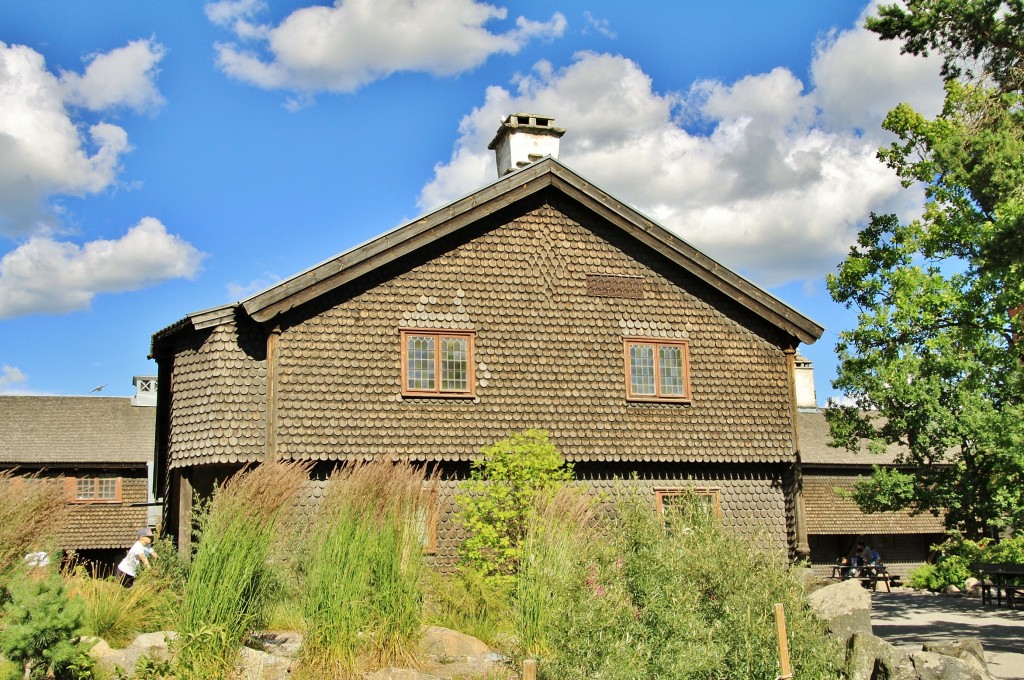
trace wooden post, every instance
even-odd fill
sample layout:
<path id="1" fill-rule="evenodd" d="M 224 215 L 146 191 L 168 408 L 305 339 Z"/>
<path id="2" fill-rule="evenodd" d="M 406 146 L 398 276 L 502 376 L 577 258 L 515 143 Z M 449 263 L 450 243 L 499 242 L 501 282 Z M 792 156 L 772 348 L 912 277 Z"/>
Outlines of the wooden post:
<path id="1" fill-rule="evenodd" d="M 777 629 L 780 663 L 780 680 L 790 679 L 793 677 L 791 671 L 784 609 L 782 603 L 776 603 L 774 607 Z"/>
<path id="2" fill-rule="evenodd" d="M 537 661 L 533 659 L 525 659 L 523 662 L 523 669 L 522 680 L 536 680 L 537 676 Z"/>

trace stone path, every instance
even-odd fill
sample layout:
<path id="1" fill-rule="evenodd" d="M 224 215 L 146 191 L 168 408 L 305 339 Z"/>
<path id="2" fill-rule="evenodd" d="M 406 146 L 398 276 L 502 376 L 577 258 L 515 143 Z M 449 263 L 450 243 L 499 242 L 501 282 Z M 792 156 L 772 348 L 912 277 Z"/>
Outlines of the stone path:
<path id="1" fill-rule="evenodd" d="M 872 594 L 872 628 L 875 635 L 898 647 L 920 648 L 925 642 L 946 641 L 966 637 L 979 637 L 984 648 L 990 673 L 1001 680 L 1024 680 L 1024 610 L 1011 610 L 982 605 L 980 599 L 904 591 L 888 593 L 880 592 Z"/>

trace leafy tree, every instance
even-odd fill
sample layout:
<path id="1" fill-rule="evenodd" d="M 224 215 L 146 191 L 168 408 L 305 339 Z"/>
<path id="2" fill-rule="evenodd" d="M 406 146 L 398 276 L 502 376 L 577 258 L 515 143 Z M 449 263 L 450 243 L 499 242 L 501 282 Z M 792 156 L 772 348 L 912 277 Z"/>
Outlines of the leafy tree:
<path id="1" fill-rule="evenodd" d="M 827 277 L 832 298 L 859 312 L 857 328 L 841 333 L 837 349 L 841 362 L 834 385 L 854 398 L 855 405 L 828 412 L 834 442 L 854 449 L 865 438 L 877 447 L 894 441 L 904 445 L 904 471 L 879 470 L 856 487 L 854 496 L 865 510 L 947 510 L 947 525 L 976 537 L 1004 524 L 1024 521 L 1024 342 L 1020 341 L 1024 304 L 1024 109 L 1021 88 L 1024 77 L 1024 3 L 1020 0 L 910 0 L 904 5 L 882 5 L 866 25 L 883 39 L 903 40 L 903 52 L 920 55 L 936 52 L 942 57 L 946 96 L 942 113 L 930 120 L 903 103 L 890 112 L 882 126 L 898 139 L 878 154 L 906 186 L 923 185 L 927 201 L 921 218 L 903 224 L 895 215 L 874 215 L 836 274 Z"/>
<path id="2" fill-rule="evenodd" d="M 459 518 L 468 535 L 459 548 L 462 561 L 492 579 L 509 581 L 518 571 L 522 548 L 539 496 L 552 493 L 573 477 L 573 466 L 565 462 L 544 430 L 528 430 L 482 448 L 483 458 L 473 463 L 471 477 L 464 485 L 458 498 Z"/>

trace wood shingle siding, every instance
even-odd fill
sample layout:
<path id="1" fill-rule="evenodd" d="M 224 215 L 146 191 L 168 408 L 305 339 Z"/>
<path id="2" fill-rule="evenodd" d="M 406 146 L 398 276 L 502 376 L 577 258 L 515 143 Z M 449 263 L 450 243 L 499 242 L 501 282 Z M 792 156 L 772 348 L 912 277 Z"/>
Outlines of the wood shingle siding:
<path id="1" fill-rule="evenodd" d="M 317 462 L 319 470 L 347 460 L 406 459 L 437 466 L 445 479 L 440 502 L 436 560 L 451 560 L 462 531 L 453 523 L 451 494 L 483 447 L 519 430 L 543 428 L 592 493 L 603 495 L 616 484 L 640 485 L 649 491 L 653 511 L 655 490 L 693 478 L 719 489 L 723 525 L 782 550 L 804 545 L 796 514 L 796 448 L 791 363 L 797 344 L 815 340 L 823 329 L 549 157 L 431 214 L 385 234 L 238 303 L 195 313 L 155 334 L 152 349 L 161 371 L 159 456 L 169 481 L 171 523 L 184 532 L 192 490 L 210 485 L 218 471 L 274 457 Z M 472 386 L 415 390 L 403 385 L 403 330 L 429 338 L 464 337 Z M 626 339 L 659 341 L 685 349 L 685 394 L 676 400 L 634 401 L 627 399 Z M 315 504 L 321 480 L 312 479 L 308 504 Z"/>

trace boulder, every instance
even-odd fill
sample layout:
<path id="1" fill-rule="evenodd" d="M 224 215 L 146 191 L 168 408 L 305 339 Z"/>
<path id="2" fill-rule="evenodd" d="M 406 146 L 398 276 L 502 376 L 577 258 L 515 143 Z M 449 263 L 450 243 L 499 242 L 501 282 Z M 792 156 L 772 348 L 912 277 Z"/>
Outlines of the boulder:
<path id="1" fill-rule="evenodd" d="M 945 642 L 933 642 L 923 645 L 923 652 L 934 653 L 957 659 L 964 663 L 969 674 L 963 677 L 968 678 L 991 678 L 985 659 L 983 646 L 978 638 L 964 638 Z"/>
<path id="2" fill-rule="evenodd" d="M 872 630 L 871 623 L 871 593 L 863 588 L 858 579 L 851 579 L 824 587 L 808 595 L 807 600 L 813 611 L 826 623 L 828 632 L 846 644 L 855 633 L 870 634 Z"/>
<path id="3" fill-rule="evenodd" d="M 450 629 L 434 626 L 428 626 L 423 628 L 423 637 L 420 644 L 420 651 L 423 655 L 437 659 L 454 660 L 481 658 L 488 654 L 490 650 L 486 644 L 477 638 Z"/>
<path id="4" fill-rule="evenodd" d="M 916 680 L 917 676 L 914 671 L 912 663 L 906 652 L 869 633 L 856 632 L 849 639 L 847 662 L 850 680 Z"/>
<path id="5" fill-rule="evenodd" d="M 238 680 L 287 680 L 290 676 L 294 660 L 247 647 L 243 647 L 240 652 L 234 664 L 235 676 Z"/>
<path id="6" fill-rule="evenodd" d="M 106 642 L 99 638 L 82 638 L 97 641 L 90 650 L 90 654 L 96 661 L 98 666 L 111 674 L 119 667 L 127 677 L 133 677 L 136 664 L 141 657 L 146 656 L 159 661 L 169 659 L 168 641 L 173 640 L 176 634 L 172 631 L 161 631 L 153 633 L 143 634 L 139 636 L 123 649 L 112 649 Z"/>
<path id="7" fill-rule="evenodd" d="M 960 588 L 952 584 L 947 584 L 942 590 L 943 593 L 949 595 L 958 595 L 962 593 Z"/>
<path id="8" fill-rule="evenodd" d="M 980 668 L 976 665 L 963 660 L 942 654 L 924 651 L 914 651 L 909 655 L 916 673 L 915 677 L 921 680 L 993 680 L 985 667 Z"/>
<path id="9" fill-rule="evenodd" d="M 248 646 L 278 656 L 293 659 L 297 657 L 303 641 L 303 634 L 293 631 L 266 631 L 252 635 Z"/>

